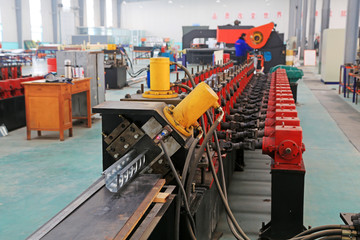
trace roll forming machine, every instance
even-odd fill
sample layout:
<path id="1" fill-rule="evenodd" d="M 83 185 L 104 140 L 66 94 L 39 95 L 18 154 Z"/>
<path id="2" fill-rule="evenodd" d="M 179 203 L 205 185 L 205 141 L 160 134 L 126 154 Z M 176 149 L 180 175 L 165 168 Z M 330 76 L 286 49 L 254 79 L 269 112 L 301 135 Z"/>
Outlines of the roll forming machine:
<path id="1" fill-rule="evenodd" d="M 145 92 L 141 90 L 117 102 L 105 102 L 93 108 L 94 112 L 102 114 L 102 132 L 103 174 L 94 184 L 70 204 L 31 235 L 28 239 L 213 239 L 221 211 L 226 211 L 230 228 L 237 239 L 249 239 L 236 220 L 227 201 L 227 187 L 235 170 L 244 170 L 244 152 L 262 148 L 262 153 L 271 157 L 271 221 L 259 228 L 259 239 L 288 239 L 304 231 L 303 218 L 305 168 L 302 156 L 305 149 L 302 139 L 302 131 L 285 70 L 280 69 L 271 74 L 255 73 L 253 61 L 237 67 L 230 62 L 223 65 L 208 67 L 193 74 L 179 64 L 170 62 L 168 58 L 152 58 L 150 62 L 150 91 Z M 169 66 L 175 64 L 186 72 L 186 78 L 170 83 Z"/>

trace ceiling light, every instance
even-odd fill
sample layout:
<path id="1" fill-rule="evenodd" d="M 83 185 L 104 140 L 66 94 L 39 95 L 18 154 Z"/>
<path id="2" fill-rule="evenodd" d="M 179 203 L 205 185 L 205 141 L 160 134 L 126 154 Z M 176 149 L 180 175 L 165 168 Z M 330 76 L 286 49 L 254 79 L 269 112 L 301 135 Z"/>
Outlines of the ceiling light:
<path id="1" fill-rule="evenodd" d="M 171 4 L 174 2 L 171 0 L 169 0 L 168 3 Z"/>
<path id="2" fill-rule="evenodd" d="M 220 3 L 220 0 L 216 0 L 216 3 Z"/>
<path id="3" fill-rule="evenodd" d="M 127 4 L 125 0 L 123 0 L 122 4 L 126 5 Z"/>

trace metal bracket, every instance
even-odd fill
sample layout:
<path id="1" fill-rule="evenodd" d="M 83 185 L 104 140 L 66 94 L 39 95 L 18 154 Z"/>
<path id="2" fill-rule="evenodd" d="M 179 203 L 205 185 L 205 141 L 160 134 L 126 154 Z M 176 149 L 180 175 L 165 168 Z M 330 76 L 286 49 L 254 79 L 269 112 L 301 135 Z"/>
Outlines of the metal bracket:
<path id="1" fill-rule="evenodd" d="M 109 135 L 104 138 L 104 142 L 109 145 L 112 141 L 124 131 L 130 124 L 130 122 L 125 118 L 121 115 L 118 116 L 122 119 L 122 121 Z"/>
<path id="2" fill-rule="evenodd" d="M 118 159 L 122 156 L 134 146 L 145 134 L 142 130 L 137 127 L 133 122 L 126 130 L 109 145 L 106 149 L 106 150 L 113 158 Z"/>

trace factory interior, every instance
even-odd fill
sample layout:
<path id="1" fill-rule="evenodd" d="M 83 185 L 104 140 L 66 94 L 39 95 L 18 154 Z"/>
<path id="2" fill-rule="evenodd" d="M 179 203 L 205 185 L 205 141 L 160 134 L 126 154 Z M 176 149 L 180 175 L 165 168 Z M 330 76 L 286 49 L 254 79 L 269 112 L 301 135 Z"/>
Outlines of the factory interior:
<path id="1" fill-rule="evenodd" d="M 358 98 L 360 94 L 360 0 L 60 0 L 0 0 L 0 240 L 51 240 L 55 239 L 78 240 L 124 239 L 215 240 L 265 240 L 360 239 L 360 104 Z"/>

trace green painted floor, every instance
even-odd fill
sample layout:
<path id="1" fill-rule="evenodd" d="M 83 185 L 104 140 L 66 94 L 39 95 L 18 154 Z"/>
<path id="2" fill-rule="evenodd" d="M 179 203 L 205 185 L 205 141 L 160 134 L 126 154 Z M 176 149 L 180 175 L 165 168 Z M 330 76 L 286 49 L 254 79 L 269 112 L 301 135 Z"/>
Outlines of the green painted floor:
<path id="1" fill-rule="evenodd" d="M 66 137 L 64 142 L 59 142 L 57 133 L 46 132 L 39 139 L 33 131 L 33 139 L 29 141 L 25 140 L 26 133 L 24 128 L 12 132 L 6 137 L 0 138 L 0 240 L 13 240 L 24 239 L 76 197 L 100 176 L 102 168 L 101 163 L 101 121 L 99 116 L 95 116 L 92 129 L 85 128 L 84 124 L 78 123 L 74 126 L 74 137 L 70 138 Z M 298 110 L 301 122 L 306 150 L 304 157 L 307 171 L 306 178 L 305 205 L 305 224 L 314 226 L 326 224 L 341 223 L 338 212 L 359 212 L 358 201 L 360 197 L 360 181 L 358 177 L 360 170 L 360 154 L 349 140 L 314 94 L 316 92 L 309 89 L 305 80 L 299 82 L 298 95 Z M 121 90 L 109 90 L 106 95 L 106 100 L 118 100 L 127 93 L 133 93 L 138 89 L 138 85 Z M 240 215 L 244 199 L 230 196 L 231 204 Z M 235 176 L 231 187 L 236 186 L 236 181 L 245 180 L 240 176 Z M 268 202 L 263 211 L 268 214 Z M 225 233 L 224 239 L 233 239 Z M 263 219 L 260 214 L 256 219 Z M 222 223 L 225 232 L 226 224 Z M 237 191 L 230 191 L 232 195 Z"/>

